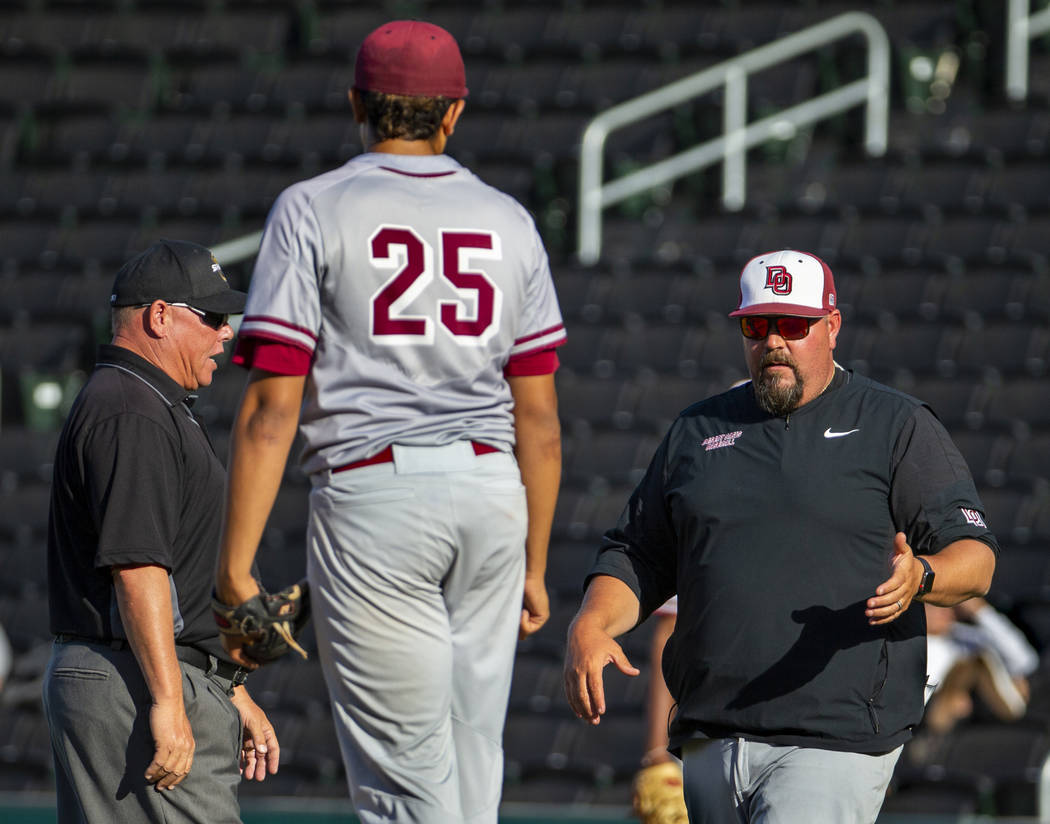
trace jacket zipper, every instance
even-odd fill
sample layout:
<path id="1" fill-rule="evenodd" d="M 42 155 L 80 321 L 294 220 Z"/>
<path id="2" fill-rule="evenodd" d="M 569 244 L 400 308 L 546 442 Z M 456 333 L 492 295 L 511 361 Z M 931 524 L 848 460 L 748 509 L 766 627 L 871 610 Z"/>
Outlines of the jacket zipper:
<path id="1" fill-rule="evenodd" d="M 879 698 L 888 680 L 888 670 L 889 666 L 888 657 L 888 644 L 884 637 L 880 653 L 879 660 L 879 664 L 883 669 L 881 680 L 875 687 L 873 692 L 867 701 L 867 708 L 872 726 L 873 730 L 876 735 L 880 733 L 880 725 L 877 711 L 874 705 Z"/>

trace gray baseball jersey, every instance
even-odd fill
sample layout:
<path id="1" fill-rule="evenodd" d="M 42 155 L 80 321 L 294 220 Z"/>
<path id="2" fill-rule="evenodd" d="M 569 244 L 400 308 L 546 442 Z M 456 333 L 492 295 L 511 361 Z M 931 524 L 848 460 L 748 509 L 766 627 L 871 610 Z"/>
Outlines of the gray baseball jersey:
<path id="1" fill-rule="evenodd" d="M 293 346 L 309 359 L 309 375 L 300 422 L 304 441 L 303 470 L 310 474 L 368 458 L 393 443 L 434 447 L 469 438 L 509 450 L 514 442 L 511 393 L 503 373 L 514 360 L 562 344 L 566 337 L 546 254 L 531 217 L 513 198 L 491 187 L 448 156 L 412 156 L 372 153 L 359 156 L 339 168 L 290 187 L 279 196 L 268 218 L 240 331 L 240 347 L 263 341 Z"/>
<path id="2" fill-rule="evenodd" d="M 513 400 L 506 376 L 552 373 L 558 364 L 552 349 L 566 339 L 546 256 L 532 220 L 522 207 L 446 156 L 413 156 L 371 153 L 283 191 L 269 216 L 234 359 L 275 373 L 308 375 L 299 426 L 304 440 L 303 469 L 312 475 L 306 557 L 318 643 L 355 810 L 362 822 L 496 822 L 503 774 L 501 739 L 521 609 L 527 528 L 526 494 L 514 456 Z M 366 466 L 346 467 L 383 454 L 390 456 Z M 478 443 L 499 451 L 479 453 Z"/>

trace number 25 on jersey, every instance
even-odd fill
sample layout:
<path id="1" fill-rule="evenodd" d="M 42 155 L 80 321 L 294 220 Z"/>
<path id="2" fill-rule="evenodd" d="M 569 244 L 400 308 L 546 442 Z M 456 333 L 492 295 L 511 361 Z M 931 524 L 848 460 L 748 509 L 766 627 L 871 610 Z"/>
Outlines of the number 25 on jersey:
<path id="1" fill-rule="evenodd" d="M 499 329 L 503 294 L 484 271 L 472 268 L 480 261 L 501 259 L 500 237 L 496 234 L 481 230 L 439 230 L 439 261 L 435 269 L 433 247 L 413 229 L 406 226 L 382 225 L 369 238 L 369 260 L 378 271 L 393 270 L 392 274 L 370 298 L 370 338 L 379 345 L 433 344 L 437 323 L 458 344 L 466 346 L 483 346 Z M 436 276 L 450 285 L 460 297 L 452 300 L 434 299 L 434 314 L 410 314 L 406 308 L 414 304 L 417 312 Z"/>

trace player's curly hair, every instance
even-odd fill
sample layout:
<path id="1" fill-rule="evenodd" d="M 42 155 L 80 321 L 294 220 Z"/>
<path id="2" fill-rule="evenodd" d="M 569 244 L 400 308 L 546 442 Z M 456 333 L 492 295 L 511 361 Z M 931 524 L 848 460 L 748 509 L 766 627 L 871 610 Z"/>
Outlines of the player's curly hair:
<path id="1" fill-rule="evenodd" d="M 393 139 L 422 140 L 431 138 L 437 131 L 446 112 L 453 101 L 446 97 L 407 96 L 369 91 L 363 91 L 362 98 L 367 114 L 367 119 L 376 139 L 380 141 Z"/>

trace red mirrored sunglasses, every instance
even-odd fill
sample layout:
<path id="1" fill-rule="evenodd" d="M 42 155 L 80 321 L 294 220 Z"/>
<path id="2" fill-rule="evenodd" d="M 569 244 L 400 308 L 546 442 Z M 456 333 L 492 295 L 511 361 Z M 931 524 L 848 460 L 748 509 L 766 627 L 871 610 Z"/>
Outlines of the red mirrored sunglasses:
<path id="1" fill-rule="evenodd" d="M 808 334 L 811 326 L 821 319 L 793 316 L 742 316 L 740 320 L 741 330 L 744 336 L 750 339 L 763 340 L 770 334 L 776 334 L 786 340 L 799 340 L 805 338 Z"/>

